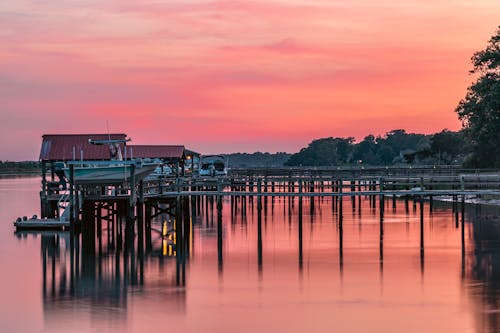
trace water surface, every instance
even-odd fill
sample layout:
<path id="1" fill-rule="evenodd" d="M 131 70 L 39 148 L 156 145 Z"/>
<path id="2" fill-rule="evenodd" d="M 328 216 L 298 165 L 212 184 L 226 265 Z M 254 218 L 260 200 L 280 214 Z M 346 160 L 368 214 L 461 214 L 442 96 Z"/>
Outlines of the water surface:
<path id="1" fill-rule="evenodd" d="M 78 245 L 79 256 L 76 273 L 70 271 L 70 233 L 44 232 L 16 233 L 11 223 L 17 216 L 39 214 L 39 178 L 0 178 L 0 263 L 2 270 L 0 289 L 0 324 L 4 332 L 93 332 L 97 331 L 138 332 L 155 330 L 189 332 L 496 332 L 500 327 L 499 221 L 497 208 L 475 206 L 467 208 L 465 216 L 465 247 L 462 252 L 460 229 L 450 205 L 434 203 L 432 214 L 427 201 L 424 205 L 424 251 L 420 252 L 420 208 L 410 201 L 407 209 L 403 200 L 397 200 L 395 209 L 392 200 L 387 200 L 382 230 L 379 213 L 365 197 L 353 207 L 350 199 L 345 198 L 341 250 L 338 212 L 333 210 L 331 198 L 316 199 L 312 211 L 310 199 L 303 199 L 302 254 L 299 242 L 298 199 L 279 198 L 263 200 L 262 233 L 262 255 L 259 261 L 257 198 L 247 199 L 245 213 L 239 200 L 236 207 L 225 197 L 222 204 L 222 253 L 218 249 L 216 204 L 206 206 L 192 218 L 190 254 L 185 263 L 185 280 L 179 283 L 179 263 L 165 246 L 167 241 L 159 231 L 152 235 L 152 250 L 144 254 L 133 251 L 127 254 L 105 246 L 99 255 L 90 256 Z M 161 232 L 161 216 L 152 225 Z"/>

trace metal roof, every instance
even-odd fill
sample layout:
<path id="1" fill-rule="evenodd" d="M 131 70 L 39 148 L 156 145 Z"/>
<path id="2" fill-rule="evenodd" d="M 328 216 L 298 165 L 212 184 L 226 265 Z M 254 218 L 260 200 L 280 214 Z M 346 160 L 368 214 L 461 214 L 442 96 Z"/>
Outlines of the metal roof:
<path id="1" fill-rule="evenodd" d="M 179 159 L 184 158 L 185 147 L 182 145 L 127 145 L 127 156 L 131 155 L 135 158 L 149 158 L 172 159 Z"/>
<path id="2" fill-rule="evenodd" d="M 106 140 L 110 138 L 113 140 L 123 140 L 126 138 L 126 134 L 119 133 L 121 134 L 47 134 L 42 136 L 43 139 L 39 159 L 42 161 L 64 161 L 76 159 L 79 160 L 83 154 L 84 160 L 105 160 L 110 158 L 109 147 L 106 145 L 93 145 L 89 143 L 89 139 L 96 140 Z M 119 145 L 123 150 L 123 143 Z"/>

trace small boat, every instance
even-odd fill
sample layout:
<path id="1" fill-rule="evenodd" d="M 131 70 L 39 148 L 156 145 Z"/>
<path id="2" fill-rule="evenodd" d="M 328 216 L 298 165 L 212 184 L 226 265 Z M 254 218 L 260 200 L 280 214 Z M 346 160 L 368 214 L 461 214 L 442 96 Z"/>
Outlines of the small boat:
<path id="1" fill-rule="evenodd" d="M 224 156 L 218 155 L 207 155 L 201 157 L 201 162 L 200 160 L 201 165 L 199 170 L 200 176 L 220 176 L 227 175 L 227 169 Z"/>

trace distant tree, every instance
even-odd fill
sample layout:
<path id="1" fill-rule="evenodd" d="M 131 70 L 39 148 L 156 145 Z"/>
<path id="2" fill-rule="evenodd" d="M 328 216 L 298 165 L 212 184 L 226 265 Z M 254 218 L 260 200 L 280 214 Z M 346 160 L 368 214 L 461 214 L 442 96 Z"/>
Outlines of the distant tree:
<path id="1" fill-rule="evenodd" d="M 423 134 L 408 133 L 403 129 L 398 129 L 386 133 L 385 137 L 378 140 L 379 143 L 383 143 L 387 145 L 397 154 L 399 154 L 403 151 L 408 149 L 417 150 L 419 146 L 426 142 L 426 136 Z"/>
<path id="2" fill-rule="evenodd" d="M 487 47 L 483 50 L 475 53 L 472 58 L 473 68 L 472 73 L 478 75 L 477 81 L 468 88 L 465 98 L 461 100 L 455 111 L 457 112 L 463 126 L 466 137 L 470 142 L 472 147 L 472 153 L 464 164 L 476 167 L 500 167 L 500 25 L 495 34 L 489 41 Z"/>
<path id="3" fill-rule="evenodd" d="M 381 161 L 377 154 L 378 147 L 374 135 L 367 135 L 360 143 L 356 144 L 353 153 L 353 160 L 356 162 L 365 164 L 370 165 L 379 165 Z"/>
<path id="4" fill-rule="evenodd" d="M 379 148 L 378 153 L 378 155 L 380 160 L 383 165 L 388 165 L 392 164 L 394 160 L 395 154 L 393 150 L 390 146 L 384 145 L 383 145 Z"/>
<path id="5" fill-rule="evenodd" d="M 354 138 L 334 138 L 330 137 L 312 141 L 307 147 L 302 149 L 297 153 L 292 155 L 289 160 L 284 164 L 287 166 L 331 166 L 342 165 L 350 162 L 353 146 Z"/>
<path id="6" fill-rule="evenodd" d="M 447 164 L 454 164 L 455 159 L 464 154 L 466 150 L 466 145 L 464 137 L 462 132 L 455 132 L 445 129 L 440 132 L 433 135 L 431 139 L 430 150 L 431 155 L 436 158 L 440 162 Z"/>
<path id="7" fill-rule="evenodd" d="M 249 167 L 282 167 L 291 155 L 287 153 L 283 152 L 279 152 L 274 154 L 266 152 L 264 153 L 260 152 L 250 153 L 243 153 L 223 154 L 227 160 L 230 168 Z"/>

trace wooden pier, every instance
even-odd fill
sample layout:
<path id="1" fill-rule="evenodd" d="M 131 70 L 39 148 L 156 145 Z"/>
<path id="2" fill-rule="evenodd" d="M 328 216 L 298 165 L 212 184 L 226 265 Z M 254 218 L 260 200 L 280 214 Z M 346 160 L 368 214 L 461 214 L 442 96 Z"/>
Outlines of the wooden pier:
<path id="1" fill-rule="evenodd" d="M 64 224 L 64 230 L 57 237 L 47 236 L 42 243 L 43 258 L 53 255 L 55 244 L 63 239 L 70 251 L 69 262 L 70 284 L 74 289 L 85 288 L 85 276 L 95 277 L 107 265 L 105 260 L 110 260 L 117 271 L 123 270 L 123 285 L 143 284 L 145 259 L 152 256 L 165 260 L 175 260 L 175 285 L 186 286 L 186 269 L 193 252 L 193 229 L 203 220 L 216 241 L 218 270 L 221 275 L 224 269 L 224 236 L 223 209 L 230 209 L 230 217 L 241 216 L 242 221 L 252 218 L 256 231 L 256 267 L 261 275 L 265 266 L 265 233 L 268 217 L 276 201 L 296 226 L 298 269 L 302 271 L 304 264 L 304 241 L 309 217 L 321 210 L 324 217 L 324 207 L 332 206 L 327 211 L 336 227 L 336 239 L 332 239 L 338 249 L 339 268 L 342 275 L 344 261 L 345 225 L 351 214 L 362 215 L 361 210 L 368 207 L 378 223 L 378 260 L 382 272 L 384 263 L 384 243 L 386 218 L 391 208 L 404 207 L 404 212 L 415 217 L 420 236 L 414 246 L 423 271 L 425 258 L 425 240 L 424 224 L 428 221 L 424 206 L 431 212 L 442 204 L 435 202 L 436 197 L 448 199 L 452 210 L 452 223 L 461 239 L 462 257 L 464 261 L 466 248 L 465 205 L 470 196 L 500 197 L 500 176 L 497 172 L 445 173 L 427 175 L 414 170 L 408 175 L 377 175 L 361 173 L 355 176 L 334 171 L 330 174 L 312 175 L 307 172 L 301 175 L 279 175 L 233 174 L 223 177 L 172 177 L 135 181 L 132 167 L 126 181 L 120 184 L 80 184 L 70 181 L 65 189 L 61 186 L 41 196 L 43 207 L 58 207 L 48 211 L 51 217 L 36 222 L 43 223 L 51 222 Z M 27 229 L 16 232 L 22 238 Z"/>
<path id="2" fill-rule="evenodd" d="M 369 169 L 364 173 L 366 169 L 332 169 L 328 175 L 324 169 L 320 174 L 312 174 L 318 170 L 304 169 L 303 174 L 285 175 L 267 175 L 268 171 L 256 175 L 255 170 L 245 175 L 240 171 L 221 177 L 202 177 L 194 175 L 187 177 L 166 177 L 136 181 L 134 164 L 130 164 L 129 173 L 122 183 L 105 184 L 101 182 L 81 184 L 74 180 L 74 165 L 81 162 L 69 162 L 70 176 L 66 189 L 59 185 L 41 191 L 42 223 L 48 219 L 57 219 L 69 222 L 70 226 L 79 226 L 84 220 L 84 206 L 89 203 L 113 206 L 112 210 L 122 210 L 132 224 L 140 215 L 144 215 L 146 203 L 155 206 L 163 202 L 174 201 L 184 197 L 227 196 L 234 198 L 246 196 L 267 197 L 331 197 L 336 201 L 343 197 L 351 197 L 353 207 L 356 205 L 356 197 L 370 197 L 374 208 L 377 200 L 383 203 L 388 198 L 393 200 L 397 198 L 423 200 L 428 200 L 432 203 L 435 198 L 447 197 L 456 205 L 459 201 L 463 205 L 468 197 L 500 197 L 500 173 L 496 170 L 481 171 L 449 168 L 432 168 L 435 173 L 428 174 L 429 169 L 407 168 L 389 168 Z M 380 205 L 382 215 L 384 208 Z"/>

